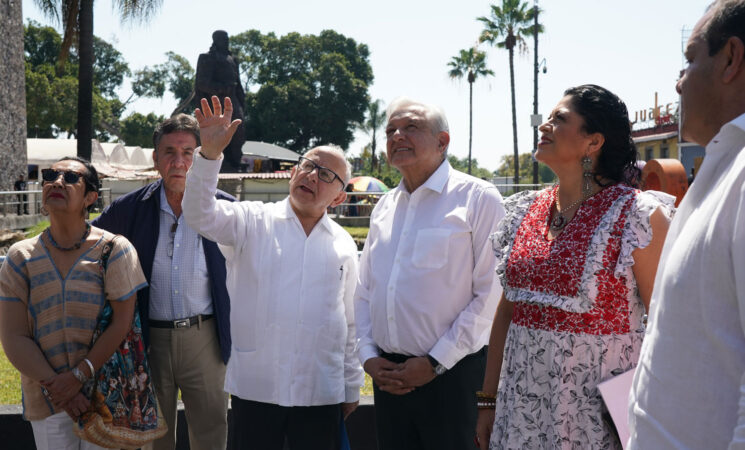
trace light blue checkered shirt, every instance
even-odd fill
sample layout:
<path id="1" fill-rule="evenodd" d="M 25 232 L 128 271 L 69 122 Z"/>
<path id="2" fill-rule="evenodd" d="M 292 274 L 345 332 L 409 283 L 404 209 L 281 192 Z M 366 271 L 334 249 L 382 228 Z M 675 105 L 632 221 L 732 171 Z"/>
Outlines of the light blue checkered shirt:
<path id="1" fill-rule="evenodd" d="M 160 198 L 159 236 L 154 257 L 150 285 L 149 317 L 155 320 L 176 320 L 190 317 L 200 314 L 212 314 L 213 310 L 209 287 L 209 280 L 201 237 L 183 220 L 183 214 L 177 219 L 166 199 L 165 188 L 161 185 Z M 175 233 L 170 233 L 174 223 L 179 223 Z"/>

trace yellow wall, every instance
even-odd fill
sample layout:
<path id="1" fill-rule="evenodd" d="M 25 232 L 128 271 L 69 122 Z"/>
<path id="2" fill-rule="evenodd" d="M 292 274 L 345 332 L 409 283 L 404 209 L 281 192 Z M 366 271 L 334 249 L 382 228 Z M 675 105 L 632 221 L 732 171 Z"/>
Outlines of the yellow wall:
<path id="1" fill-rule="evenodd" d="M 639 159 L 647 161 L 651 159 L 655 159 L 662 158 L 662 148 L 667 146 L 668 152 L 667 158 L 679 159 L 677 137 L 672 137 L 670 138 L 639 143 L 635 144 L 639 155 Z M 652 153 L 651 157 L 648 156 L 648 149 L 652 149 L 651 153 Z"/>

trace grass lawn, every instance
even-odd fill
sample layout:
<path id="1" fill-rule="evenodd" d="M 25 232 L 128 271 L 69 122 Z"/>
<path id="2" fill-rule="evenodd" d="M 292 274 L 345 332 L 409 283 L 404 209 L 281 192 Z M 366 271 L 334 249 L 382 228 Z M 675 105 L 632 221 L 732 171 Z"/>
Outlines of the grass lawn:
<path id="1" fill-rule="evenodd" d="M 367 236 L 369 229 L 368 227 L 345 227 L 347 226 L 343 227 L 354 239 L 365 239 Z"/>
<path id="2" fill-rule="evenodd" d="M 21 386 L 19 373 L 10 363 L 6 357 L 4 351 L 0 350 L 0 404 L 4 405 L 21 403 Z"/>

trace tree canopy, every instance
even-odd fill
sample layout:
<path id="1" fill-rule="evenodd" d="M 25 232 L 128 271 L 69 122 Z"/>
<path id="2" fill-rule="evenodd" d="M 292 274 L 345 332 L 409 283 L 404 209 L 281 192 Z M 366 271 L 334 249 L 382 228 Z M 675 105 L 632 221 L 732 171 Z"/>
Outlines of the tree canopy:
<path id="1" fill-rule="evenodd" d="M 532 183 L 532 154 L 528 152 L 519 154 L 519 161 L 520 173 L 519 182 L 528 184 Z M 496 176 L 507 177 L 512 177 L 514 173 L 513 155 L 504 155 L 498 168 L 495 172 Z M 542 163 L 539 163 L 539 183 L 551 183 L 555 181 L 556 177 L 549 167 Z"/>
<path id="2" fill-rule="evenodd" d="M 30 137 L 55 137 L 61 132 L 73 136 L 77 135 L 77 122 L 76 118 L 78 87 L 78 59 L 74 49 L 63 65 L 56 67 L 62 41 L 62 37 L 54 28 L 29 21 L 24 27 L 24 45 L 27 111 L 27 132 Z M 94 68 L 93 121 L 95 125 L 95 134 L 97 138 L 107 140 L 113 129 L 111 124 L 116 122 L 123 109 L 115 91 L 123 82 L 125 76 L 129 75 L 129 68 L 121 53 L 110 44 L 95 36 L 94 41 L 95 64 Z"/>
<path id="3" fill-rule="evenodd" d="M 368 103 L 368 87 L 373 79 L 368 47 L 331 30 L 322 31 L 319 35 L 304 35 L 293 33 L 278 37 L 273 33 L 263 34 L 255 29 L 231 37 L 230 49 L 235 58 L 239 60 L 239 70 L 246 88 L 246 114 L 245 127 L 247 139 L 274 143 L 300 152 L 321 144 L 331 143 L 347 148 L 352 141 L 356 125 L 363 121 Z"/>

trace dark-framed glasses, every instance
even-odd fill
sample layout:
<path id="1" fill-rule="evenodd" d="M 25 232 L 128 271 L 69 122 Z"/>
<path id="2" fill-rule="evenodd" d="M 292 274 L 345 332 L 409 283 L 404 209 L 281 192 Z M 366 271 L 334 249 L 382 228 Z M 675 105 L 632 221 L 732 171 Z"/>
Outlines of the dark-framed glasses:
<path id="1" fill-rule="evenodd" d="M 77 172 L 70 170 L 59 170 L 50 168 L 42 169 L 42 179 L 44 183 L 52 183 L 56 181 L 61 174 L 63 177 L 63 181 L 67 184 L 76 184 L 80 179 L 83 175 Z"/>
<path id="2" fill-rule="evenodd" d="M 311 160 L 301 156 L 298 162 L 298 168 L 304 172 L 309 173 L 316 169 L 317 169 L 318 178 L 322 181 L 330 184 L 334 182 L 335 179 L 337 179 L 344 185 L 342 178 L 336 174 L 333 170 L 319 165 Z"/>

